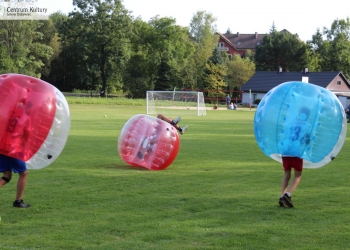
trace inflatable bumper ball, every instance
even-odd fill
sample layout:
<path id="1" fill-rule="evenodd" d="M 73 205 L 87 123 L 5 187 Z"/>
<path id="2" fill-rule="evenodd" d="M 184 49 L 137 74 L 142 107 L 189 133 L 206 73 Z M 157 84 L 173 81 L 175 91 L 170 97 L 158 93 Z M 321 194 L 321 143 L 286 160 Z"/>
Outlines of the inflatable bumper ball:
<path id="1" fill-rule="evenodd" d="M 0 78 L 0 153 L 9 156 L 25 161 L 28 169 L 40 169 L 45 167 L 52 163 L 59 155 L 63 149 L 67 140 L 70 127 L 70 119 L 69 108 L 66 100 L 62 93 L 52 85 L 46 82 L 36 78 L 24 75 L 16 74 L 2 74 Z"/>
<path id="2" fill-rule="evenodd" d="M 144 167 L 151 170 L 162 170 L 169 166 L 175 159 L 179 150 L 180 140 L 176 129 L 168 123 L 164 121 L 154 117 L 146 115 L 136 115 L 128 120 L 122 129 L 118 141 L 118 151 L 120 156 L 126 163 L 136 167 Z"/>
<path id="3" fill-rule="evenodd" d="M 347 128 L 345 112 L 338 98 L 331 92 L 324 88 L 309 83 L 297 82 L 287 82 L 277 86 L 271 90 L 263 97 L 256 111 L 254 119 L 254 132 L 257 143 L 262 151 L 269 157 L 277 161 L 282 162 L 281 156 L 292 156 L 303 158 L 305 168 L 320 168 L 334 159 L 341 149 L 345 140 Z"/>

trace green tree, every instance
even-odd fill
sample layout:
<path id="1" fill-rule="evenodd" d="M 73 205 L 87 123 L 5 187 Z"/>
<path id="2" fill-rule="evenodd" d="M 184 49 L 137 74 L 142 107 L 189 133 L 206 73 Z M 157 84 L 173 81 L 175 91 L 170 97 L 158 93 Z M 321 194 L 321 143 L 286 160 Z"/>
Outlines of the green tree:
<path id="1" fill-rule="evenodd" d="M 112 88 L 122 77 L 121 75 L 124 68 L 125 62 L 128 58 L 128 45 L 129 41 L 128 37 L 131 24 L 131 19 L 127 10 L 125 9 L 120 0 L 107 0 L 103 1 L 97 0 L 73 0 L 73 4 L 78 9 L 70 14 L 70 17 L 62 29 L 62 37 L 65 46 L 64 53 L 68 54 L 66 67 L 72 67 L 76 70 L 74 79 L 80 84 L 78 85 L 88 89 L 95 88 L 97 84 L 101 84 L 101 96 L 106 96 L 108 88 Z"/>
<path id="2" fill-rule="evenodd" d="M 38 21 L 25 20 L 21 21 L 13 20 L 0 20 L 0 73 L 17 73 L 24 74 L 40 78 L 41 76 L 41 70 L 44 65 L 44 61 L 49 59 L 52 53 L 52 49 L 43 43 L 43 33 L 38 29 L 43 25 Z"/>
<path id="3" fill-rule="evenodd" d="M 324 44 L 324 50 L 326 53 L 328 61 L 323 60 L 322 66 L 322 70 L 338 71 L 342 71 L 349 80 L 350 74 L 350 19 L 348 18 L 346 19 L 342 19 L 338 20 L 338 19 L 333 22 L 330 29 L 324 28 L 324 34 L 327 38 L 327 40 Z"/>
<path id="4" fill-rule="evenodd" d="M 191 88 L 197 88 L 204 89 L 203 81 L 206 76 L 205 73 L 205 69 L 207 68 L 207 64 L 208 60 L 212 55 L 214 49 L 217 45 L 218 41 L 218 35 L 216 34 L 217 30 L 216 25 L 216 18 L 211 14 L 204 11 L 199 11 L 192 17 L 189 28 L 191 39 L 194 45 L 195 49 L 192 59 L 192 63 L 191 67 L 193 68 L 192 72 L 194 72 L 194 81 L 195 85 Z"/>
<path id="5" fill-rule="evenodd" d="M 212 56 L 208 59 L 211 61 L 215 64 L 224 64 L 228 58 L 224 56 L 228 54 L 224 51 L 219 51 L 221 50 L 217 47 L 215 47 L 212 53 Z"/>
<path id="6" fill-rule="evenodd" d="M 288 32 L 277 32 L 273 26 L 271 33 L 266 35 L 263 40 L 262 44 L 256 47 L 255 61 L 257 70 L 268 71 L 276 71 L 280 66 L 286 71 L 299 71 L 303 69 L 307 64 L 307 45 L 299 39 L 296 34 L 291 34 Z"/>
<path id="7" fill-rule="evenodd" d="M 176 86 L 179 80 L 177 78 L 175 70 L 174 70 L 166 59 L 162 59 L 158 68 L 158 72 L 156 82 L 155 80 L 155 85 L 154 89 L 157 90 L 169 90 L 173 89 L 173 86 Z"/>
<path id="8" fill-rule="evenodd" d="M 227 88 L 227 84 L 225 81 L 225 77 L 227 73 L 227 68 L 225 64 L 227 57 L 227 52 L 221 52 L 218 47 L 215 47 L 213 51 L 212 55 L 209 59 L 206 65 L 205 73 L 205 77 L 203 83 L 203 89 L 207 90 L 206 96 L 210 98 L 220 98 L 225 96 L 225 92 L 222 91 Z"/>
<path id="9" fill-rule="evenodd" d="M 312 37 L 312 40 L 307 42 L 310 47 L 310 53 L 309 58 L 311 58 L 312 65 L 314 70 L 319 71 L 342 71 L 348 79 L 350 76 L 350 19 L 348 18 L 346 19 L 336 19 L 332 24 L 330 29 L 325 28 L 324 26 L 322 34 L 318 28 L 317 31 Z"/>
<path id="10" fill-rule="evenodd" d="M 42 79 L 52 84 L 61 90 L 65 91 L 70 90 L 63 83 L 63 79 L 66 79 L 65 67 L 65 62 L 64 53 L 62 53 L 62 42 L 60 39 L 60 31 L 64 24 L 68 20 L 68 16 L 60 12 L 55 12 L 49 16 L 49 23 L 47 23 L 47 26 L 50 31 L 49 34 L 54 34 L 50 36 L 46 35 L 46 41 L 51 48 L 52 48 L 53 52 L 48 62 L 46 62 L 43 71 L 42 75 Z"/>
<path id="11" fill-rule="evenodd" d="M 184 68 L 187 63 L 188 59 L 191 55 L 193 50 L 193 46 L 188 39 L 188 29 L 175 24 L 176 20 L 172 18 L 161 18 L 155 17 L 150 20 L 151 32 L 148 37 L 149 39 L 149 55 L 152 62 L 154 63 L 155 87 L 156 90 L 170 90 L 176 87 L 180 87 L 180 81 Z"/>
<path id="12" fill-rule="evenodd" d="M 131 54 L 126 67 L 123 82 L 123 91 L 127 96 L 137 98 L 145 98 L 147 90 L 153 90 L 154 86 L 154 79 L 152 65 L 153 67 L 153 62 L 149 60 L 148 53 L 148 49 L 150 45 L 147 40 L 146 34 L 150 33 L 151 26 L 147 23 L 138 18 L 133 22 L 131 33 Z"/>
<path id="13" fill-rule="evenodd" d="M 317 32 L 312 36 L 312 40 L 308 41 L 307 42 L 308 47 L 307 51 L 307 55 L 308 67 L 310 71 L 318 72 L 322 70 L 322 64 L 324 64 L 324 61 L 328 59 L 322 57 L 325 55 L 325 51 L 323 50 L 327 47 L 324 46 L 324 42 L 322 32 L 321 34 L 320 29 L 317 29 Z"/>
<path id="14" fill-rule="evenodd" d="M 87 40 L 85 27 L 89 25 L 87 21 L 81 13 L 74 13 L 74 17 L 70 16 L 59 28 L 60 49 L 60 54 L 52 63 L 53 72 L 52 70 L 51 73 L 50 78 L 53 84 L 60 89 L 66 91 L 71 91 L 75 89 L 81 89 L 88 90 L 95 87 L 94 85 L 99 84 L 98 77 L 99 72 L 95 67 L 94 63 L 90 63 L 90 58 L 93 54 L 90 49 L 90 45 Z M 90 69 L 94 67 L 94 72 Z M 97 81 L 93 81 L 94 78 Z"/>
<path id="15" fill-rule="evenodd" d="M 59 11 L 52 13 L 49 17 L 52 21 L 54 25 L 54 29 L 55 33 L 59 33 L 61 28 L 64 26 L 67 21 L 69 17 L 65 14 L 60 11 Z"/>
<path id="16" fill-rule="evenodd" d="M 146 91 L 155 89 L 160 90 L 169 90 L 175 87 L 180 87 L 184 84 L 181 80 L 187 73 L 187 67 L 189 60 L 193 52 L 193 45 L 189 39 L 188 34 L 188 29 L 177 25 L 174 18 L 160 18 L 156 16 L 147 23 L 139 19 L 134 20 L 132 44 L 132 54 L 126 70 L 126 75 L 123 90 L 133 97 L 141 97 L 145 96 Z"/>
<path id="17" fill-rule="evenodd" d="M 208 90 L 208 97 L 221 97 L 225 95 L 225 94 L 222 90 L 226 88 L 227 87 L 227 83 L 225 81 L 226 72 L 227 70 L 225 65 L 223 64 L 216 64 L 211 61 L 207 61 L 209 62 L 206 65 L 206 76 L 204 79 L 204 90 Z M 214 92 L 210 92 L 210 90 L 215 90 Z"/>
<path id="18" fill-rule="evenodd" d="M 229 86 L 230 91 L 231 90 L 239 90 L 242 86 L 244 84 L 252 77 L 255 72 L 255 65 L 254 63 L 249 57 L 243 58 L 238 54 L 234 54 L 231 61 L 230 61 L 226 63 L 227 67 L 227 73 L 226 80 Z"/>
<path id="19" fill-rule="evenodd" d="M 43 64 L 44 64 L 41 71 L 41 78 L 46 81 L 50 82 L 51 66 L 52 61 L 56 59 L 59 55 L 60 51 L 60 44 L 58 34 L 58 29 L 62 24 L 62 20 L 66 20 L 67 16 L 60 12 L 56 12 L 56 13 L 50 15 L 48 20 L 42 20 L 38 22 L 41 24 L 41 27 L 37 30 L 43 34 L 42 43 L 52 48 L 52 53 L 50 57 L 48 58 L 42 58 Z"/>

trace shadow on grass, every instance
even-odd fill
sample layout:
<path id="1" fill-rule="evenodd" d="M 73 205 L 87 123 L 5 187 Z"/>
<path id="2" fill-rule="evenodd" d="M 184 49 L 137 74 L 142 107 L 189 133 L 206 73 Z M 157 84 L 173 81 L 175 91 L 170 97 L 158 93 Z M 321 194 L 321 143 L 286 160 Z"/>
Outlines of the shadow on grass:
<path id="1" fill-rule="evenodd" d="M 135 167 L 130 165 L 124 164 L 106 164 L 98 166 L 105 169 L 113 169 L 124 170 L 141 171 L 151 171 L 146 168 L 140 167 Z"/>

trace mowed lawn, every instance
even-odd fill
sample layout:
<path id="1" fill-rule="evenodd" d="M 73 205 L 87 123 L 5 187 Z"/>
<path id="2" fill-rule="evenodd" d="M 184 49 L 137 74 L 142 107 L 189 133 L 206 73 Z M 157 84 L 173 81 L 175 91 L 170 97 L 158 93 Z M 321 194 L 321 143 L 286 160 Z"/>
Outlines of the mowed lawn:
<path id="1" fill-rule="evenodd" d="M 301 183 L 293 195 L 294 208 L 280 208 L 278 202 L 283 174 L 281 164 L 265 156 L 256 144 L 253 131 L 254 110 L 218 111 L 208 110 L 206 116 L 183 116 L 180 125 L 190 125 L 185 134 L 180 136 L 181 144 L 177 159 L 163 171 L 153 171 L 129 166 L 120 159 L 117 148 L 118 136 L 123 126 L 133 115 L 145 113 L 146 107 L 91 104 L 70 104 L 71 116 L 71 130 L 66 146 L 56 161 L 44 169 L 30 171 L 24 200 L 32 205 L 29 209 L 16 209 L 11 207 L 15 196 L 17 176 L 7 185 L 0 189 L 0 249 L 171 249 L 175 250 L 198 249 L 350 249 L 350 143 L 348 134 L 343 148 L 334 161 L 319 169 L 305 169 Z"/>

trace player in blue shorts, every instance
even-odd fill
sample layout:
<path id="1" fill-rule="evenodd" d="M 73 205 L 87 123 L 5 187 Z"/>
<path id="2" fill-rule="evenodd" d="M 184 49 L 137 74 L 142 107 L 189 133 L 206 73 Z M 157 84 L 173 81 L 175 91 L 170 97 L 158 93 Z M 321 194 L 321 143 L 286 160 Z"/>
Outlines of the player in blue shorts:
<path id="1" fill-rule="evenodd" d="M 17 187 L 16 198 L 14 202 L 13 203 L 13 207 L 20 208 L 26 208 L 30 207 L 30 205 L 25 203 L 22 199 L 26 185 L 27 177 L 27 170 L 25 162 L 22 161 L 5 155 L 0 154 L 0 170 L 3 174 L 3 175 L 0 179 L 0 188 L 2 187 L 10 181 L 12 177 L 12 172 L 20 174 L 17 183 Z"/>

